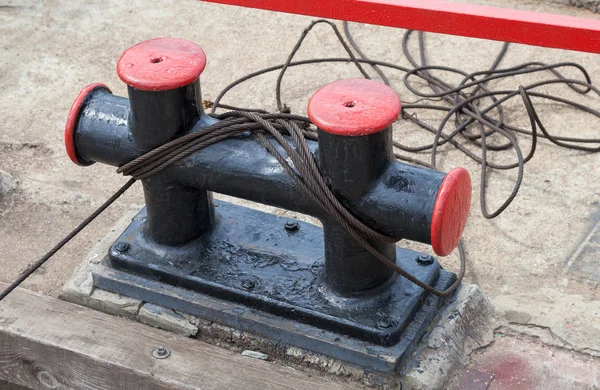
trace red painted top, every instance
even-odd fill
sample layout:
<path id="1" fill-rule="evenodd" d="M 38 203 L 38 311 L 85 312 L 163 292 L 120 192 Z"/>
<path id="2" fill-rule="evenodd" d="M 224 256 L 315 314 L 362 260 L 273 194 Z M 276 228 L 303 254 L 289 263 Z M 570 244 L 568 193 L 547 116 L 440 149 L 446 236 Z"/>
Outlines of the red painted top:
<path id="1" fill-rule="evenodd" d="M 431 244 L 436 254 L 443 256 L 450 254 L 457 246 L 465 228 L 469 213 L 471 201 L 471 181 L 468 171 L 462 168 L 455 168 L 446 175 L 438 191 L 433 210 L 431 228 Z"/>
<path id="2" fill-rule="evenodd" d="M 117 63 L 117 72 L 120 78 L 128 85 L 137 89 L 148 91 L 164 91 L 176 89 L 187 85 L 199 78 L 206 65 L 206 56 L 202 48 L 191 41 L 173 38 L 157 38 L 142 42 L 125 51 Z"/>
<path id="3" fill-rule="evenodd" d="M 345 79 L 328 84 L 317 91 L 311 98 L 308 104 L 308 115 L 312 122 L 320 129 L 331 134 L 347 136 L 361 136 L 378 132 L 390 126 L 398 117 L 400 113 L 400 99 L 393 89 L 378 81 L 363 79 Z"/>
<path id="4" fill-rule="evenodd" d="M 82 89 L 76 98 L 69 111 L 66 123 L 64 136 L 65 140 L 65 145 L 68 157 L 77 165 L 86 165 L 78 160 L 75 145 L 75 131 L 81 109 L 87 97 L 92 93 L 98 89 L 104 89 L 111 93 L 110 89 L 106 85 L 99 83 L 95 83 L 87 86 Z"/>
<path id="5" fill-rule="evenodd" d="M 454 1 L 428 0 L 311 0 L 293 1 L 271 0 L 203 0 L 211 2 L 334 19 L 439 33 L 511 42 L 596 53 L 600 53 L 600 20 L 477 5 L 461 3 Z"/>

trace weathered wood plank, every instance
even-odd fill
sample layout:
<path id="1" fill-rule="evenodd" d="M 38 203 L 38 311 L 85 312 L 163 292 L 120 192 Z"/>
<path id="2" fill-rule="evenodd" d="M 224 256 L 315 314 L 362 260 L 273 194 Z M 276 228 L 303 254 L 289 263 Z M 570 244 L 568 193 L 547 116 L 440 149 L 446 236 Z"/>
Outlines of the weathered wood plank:
<path id="1" fill-rule="evenodd" d="M 124 319 L 111 316 L 23 289 L 17 289 L 0 304 L 0 379 L 35 389 L 88 390 L 126 390 L 201 389 L 256 390 L 295 389 L 309 390 L 328 389 L 351 389 L 352 387 L 323 378 L 311 377 L 306 373 L 276 364 L 250 358 L 188 338 L 172 334 Z M 159 361 L 151 356 L 152 349 L 161 345 L 171 350 L 171 357 Z"/>
<path id="2" fill-rule="evenodd" d="M 29 390 L 31 389 L 27 388 L 17 385 L 1 380 L 0 381 L 0 389 L 3 390 Z"/>

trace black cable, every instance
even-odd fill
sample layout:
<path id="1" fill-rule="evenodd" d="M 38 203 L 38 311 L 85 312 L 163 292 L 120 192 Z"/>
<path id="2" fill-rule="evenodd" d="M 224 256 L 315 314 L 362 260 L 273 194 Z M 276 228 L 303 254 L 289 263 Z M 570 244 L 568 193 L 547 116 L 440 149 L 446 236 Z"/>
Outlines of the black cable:
<path id="1" fill-rule="evenodd" d="M 531 62 L 504 69 L 498 69 L 508 50 L 509 44 L 505 42 L 487 70 L 470 73 L 452 67 L 428 65 L 423 33 L 419 32 L 419 64 L 408 50 L 409 39 L 413 31 L 406 31 L 402 43 L 402 49 L 413 68 L 409 68 L 367 58 L 352 37 L 346 22 L 343 29 L 346 37 L 361 58 L 323 58 L 291 62 L 294 52 L 288 58 L 285 64 L 268 68 L 249 74 L 225 87 L 215 100 L 212 113 L 220 106 L 220 102 L 228 91 L 245 81 L 266 73 L 295 66 L 322 63 L 343 63 L 367 64 L 378 69 L 379 76 L 390 82 L 380 66 L 405 72 L 404 86 L 422 101 L 440 102 L 445 104 L 427 104 L 403 103 L 402 117 L 433 134 L 434 138 L 430 145 L 410 146 L 395 141 L 394 146 L 403 151 L 413 153 L 429 151 L 431 155 L 429 163 L 395 153 L 398 158 L 435 169 L 438 147 L 449 143 L 482 166 L 480 185 L 480 192 L 485 199 L 487 191 L 487 168 L 507 170 L 518 169 L 514 187 L 496 211 L 490 213 L 484 200 L 481 205 L 481 212 L 487 218 L 494 218 L 501 214 L 515 198 L 522 183 L 524 172 L 524 165 L 532 159 L 536 149 L 538 137 L 543 138 L 560 147 L 591 152 L 599 151 L 600 147 L 587 147 L 579 144 L 600 144 L 600 139 L 591 139 L 557 136 L 553 136 L 540 125 L 540 134 L 507 123 L 502 103 L 521 95 L 532 129 L 536 120 L 530 96 L 562 103 L 600 118 L 600 112 L 566 98 L 531 90 L 555 84 L 563 84 L 579 94 L 595 93 L 600 96 L 600 91 L 591 84 L 591 79 L 585 68 L 576 63 L 568 62 L 547 65 L 539 62 Z M 521 86 L 513 90 L 491 90 L 488 83 L 520 75 L 531 74 L 549 71 L 557 78 L 523 86 L 525 96 L 521 92 Z M 448 113 L 438 126 L 433 126 L 420 120 L 416 114 L 408 111 L 413 109 L 443 111 Z M 514 163 L 500 164 L 491 162 L 488 156 L 489 152 L 507 152 L 513 150 L 517 159 Z M 459 74 L 464 78 L 457 86 L 431 74 L 434 70 Z M 527 155 L 523 156 L 517 137 L 520 133 L 531 137 L 531 146 Z M 410 82 L 411 77 L 417 77 L 425 81 L 433 93 L 428 93 L 415 89 Z M 558 69 L 573 68 L 582 74 L 585 81 L 565 78 Z M 280 89 L 283 72 L 280 73 L 275 89 L 276 98 L 280 107 Z M 455 129 L 449 135 L 444 130 L 453 115 Z M 460 142 L 458 136 L 470 144 L 480 149 L 480 155 L 475 154 L 467 145 Z M 310 29 L 307 29 L 293 50 L 297 50 Z M 499 144 L 489 142 L 500 137 L 506 141 Z M 481 106 L 483 99 L 488 99 L 492 102 L 487 106 Z M 343 46 L 349 46 L 336 34 Z M 470 130 L 474 124 L 478 130 L 474 133 Z M 495 117 L 489 115 L 496 110 Z"/>
<path id="2" fill-rule="evenodd" d="M 345 36 L 349 43 L 357 54 L 358 54 L 361 59 L 369 59 L 364 53 L 359 46 L 355 41 L 351 33 L 350 34 L 349 24 L 347 21 L 343 21 L 343 27 Z M 384 84 L 390 86 L 390 82 L 388 78 L 378 65 L 374 64 L 371 64 L 372 69 L 379 75 Z"/>
<path id="3" fill-rule="evenodd" d="M 346 42 L 345 42 L 336 25 L 328 20 L 321 19 L 311 22 L 310 24 L 303 32 L 291 52 L 288 56 L 285 63 L 281 69 L 277 79 L 275 91 L 276 91 L 276 99 L 278 111 L 283 113 L 287 111 L 287 107 L 281 102 L 281 86 L 283 78 L 289 66 L 297 52 L 300 48 L 304 40 L 311 30 L 318 24 L 327 24 L 332 28 L 338 40 L 348 54 L 350 58 L 361 73 L 366 79 L 370 79 L 370 77 L 363 68 Z"/>

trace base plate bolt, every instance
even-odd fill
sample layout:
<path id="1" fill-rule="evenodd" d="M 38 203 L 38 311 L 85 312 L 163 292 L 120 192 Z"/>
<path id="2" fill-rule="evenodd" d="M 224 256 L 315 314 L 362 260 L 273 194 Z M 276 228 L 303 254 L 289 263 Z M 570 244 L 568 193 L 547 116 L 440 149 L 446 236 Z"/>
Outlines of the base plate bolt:
<path id="1" fill-rule="evenodd" d="M 380 329 L 386 329 L 390 328 L 393 324 L 393 320 L 391 318 L 387 317 L 383 317 L 378 320 L 376 326 Z"/>
<path id="2" fill-rule="evenodd" d="M 418 264 L 422 266 L 426 266 L 430 265 L 434 263 L 434 259 L 431 255 L 425 254 L 420 254 L 416 260 Z"/>
<path id="3" fill-rule="evenodd" d="M 254 288 L 255 287 L 255 283 L 253 281 L 249 280 L 244 280 L 241 285 L 245 290 L 249 290 Z"/>
<path id="4" fill-rule="evenodd" d="M 289 232 L 294 232 L 298 230 L 299 229 L 299 225 L 298 223 L 293 221 L 290 221 L 285 223 L 285 230 Z"/>
<path id="5" fill-rule="evenodd" d="M 163 346 L 159 346 L 153 350 L 152 355 L 155 358 L 160 359 L 164 359 L 170 356 L 170 351 L 164 347 Z"/>
<path id="6" fill-rule="evenodd" d="M 119 242 L 115 245 L 115 249 L 119 252 L 125 252 L 129 249 L 130 245 L 127 243 L 123 242 Z"/>

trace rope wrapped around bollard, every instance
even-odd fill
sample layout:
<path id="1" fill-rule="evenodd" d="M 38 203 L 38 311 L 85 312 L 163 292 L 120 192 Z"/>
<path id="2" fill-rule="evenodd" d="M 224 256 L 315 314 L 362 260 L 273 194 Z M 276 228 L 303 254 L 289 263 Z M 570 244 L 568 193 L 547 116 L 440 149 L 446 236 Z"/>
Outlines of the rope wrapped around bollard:
<path id="1" fill-rule="evenodd" d="M 306 117 L 284 113 L 260 113 L 236 111 L 231 111 L 217 116 L 219 122 L 183 136 L 156 148 L 149 152 L 118 168 L 117 172 L 139 180 L 144 179 L 178 162 L 195 152 L 228 138 L 250 131 L 258 142 L 272 154 L 286 172 L 310 199 L 337 222 L 359 243 L 373 256 L 397 273 L 430 293 L 442 297 L 449 297 L 461 283 L 465 273 L 465 257 L 462 242 L 458 246 L 460 254 L 460 268 L 455 282 L 443 292 L 419 280 L 380 252 L 370 244 L 369 240 L 396 242 L 400 239 L 385 235 L 374 230 L 362 222 L 341 204 L 327 185 L 305 140 L 317 140 L 317 132 L 309 126 L 312 122 Z M 272 140 L 278 143 L 286 153 L 289 160 L 277 150 Z"/>

